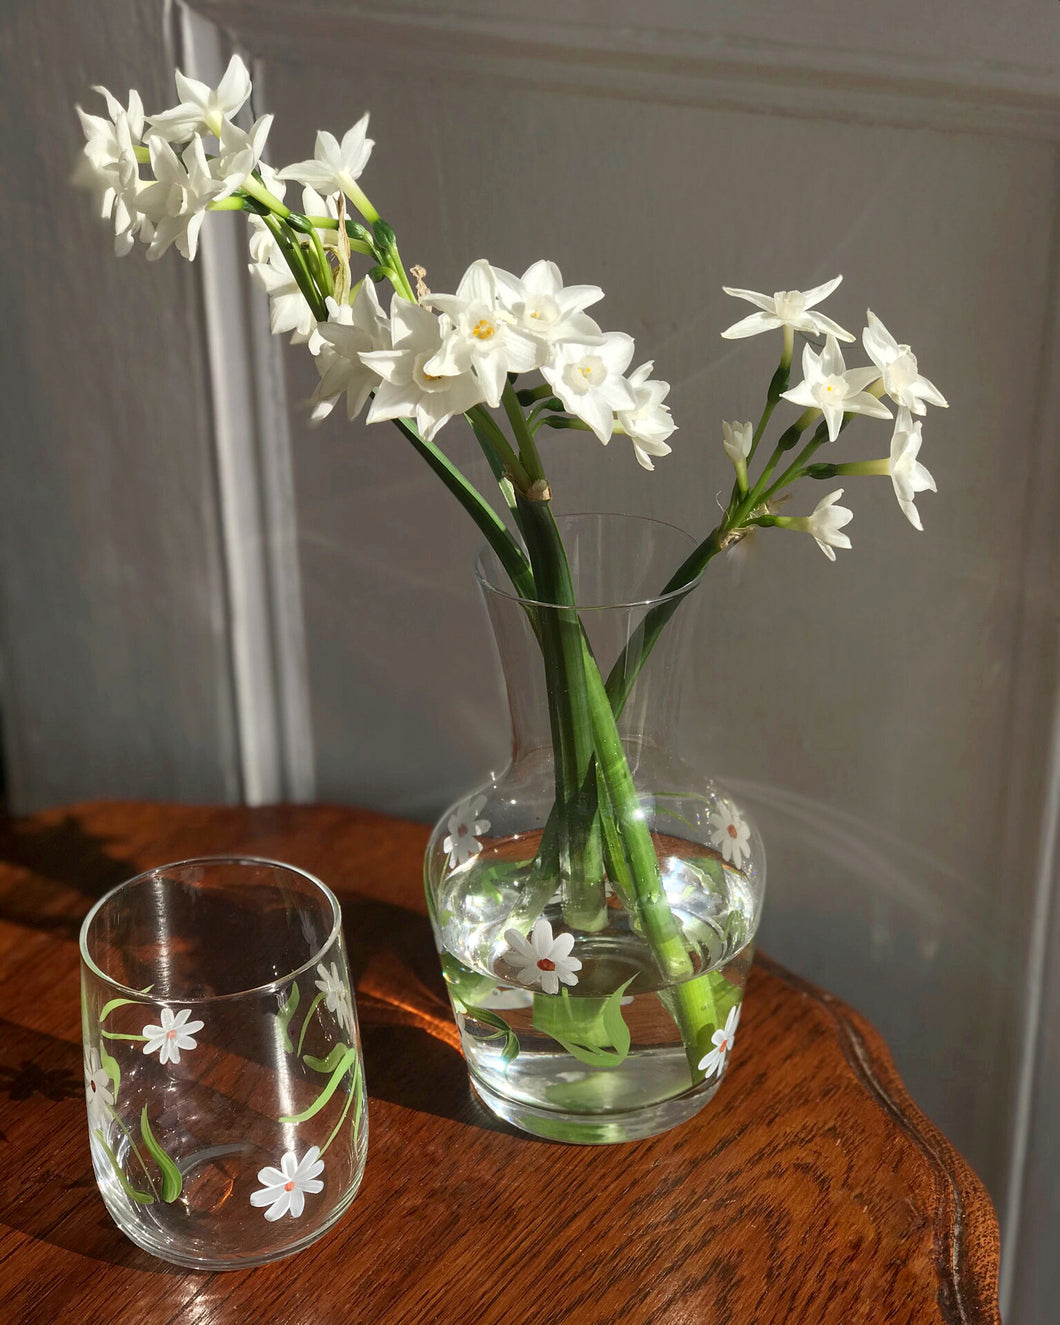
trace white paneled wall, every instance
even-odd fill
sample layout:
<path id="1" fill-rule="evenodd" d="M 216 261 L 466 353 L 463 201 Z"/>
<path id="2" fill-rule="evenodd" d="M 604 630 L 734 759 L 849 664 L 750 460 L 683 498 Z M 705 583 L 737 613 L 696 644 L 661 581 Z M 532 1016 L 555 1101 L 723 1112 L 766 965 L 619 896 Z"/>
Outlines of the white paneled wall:
<path id="1" fill-rule="evenodd" d="M 78 136 L 65 105 L 95 81 L 146 86 L 162 105 L 164 67 L 176 57 L 205 76 L 237 45 L 254 57 L 259 107 L 276 111 L 272 161 L 308 156 L 317 127 L 341 131 L 369 108 L 377 147 L 364 183 L 436 290 L 448 288 L 478 255 L 517 270 L 542 255 L 607 290 L 605 324 L 629 330 L 673 388 L 675 452 L 646 476 L 623 445 L 557 433 L 545 442 L 558 509 L 634 510 L 706 532 L 727 479 L 719 419 L 755 414 L 777 347 L 717 338 L 742 310 L 720 293 L 722 282 L 769 290 L 846 277 L 828 311 L 857 331 L 867 303 L 915 349 L 952 404 L 926 421 L 924 457 L 941 489 L 920 502 L 926 533 L 906 525 L 884 480 L 849 484 L 854 549 L 829 566 L 809 540 L 770 530 L 735 563 L 711 568 L 700 611 L 701 703 L 688 712 L 687 741 L 756 803 L 771 852 L 771 893 L 762 941 L 774 955 L 853 1002 L 881 1028 L 912 1091 L 988 1182 L 1005 1224 L 1005 1291 L 1009 1325 L 1040 1325 L 1060 1286 L 1046 1250 L 1058 1237 L 1060 1062 L 1055 880 L 1057 547 L 1055 232 L 1060 101 L 1060 11 L 1056 5 L 895 1 L 885 9 L 827 1 L 652 5 L 468 0 L 461 6 L 205 0 L 191 7 L 111 4 L 103 35 L 72 1 L 52 6 L 79 36 L 55 53 L 41 9 L 20 9 L 3 35 L 31 141 L 12 148 L 7 177 L 35 168 L 0 256 L 5 297 L 20 333 L 4 354 L 0 618 L 10 783 L 21 808 L 106 793 L 262 799 L 316 795 L 428 818 L 506 753 L 503 702 L 468 566 L 478 538 L 397 433 L 334 419 L 310 432 L 301 405 L 316 380 L 306 353 L 270 345 L 241 269 L 239 218 L 217 217 L 203 264 L 116 262 L 62 185 Z M 445 445 L 486 486 L 473 442 L 451 427 Z M 850 430 L 859 457 L 885 450 L 884 427 Z M 45 220 L 61 205 L 76 241 L 55 249 Z M 30 287 L 19 252 L 47 261 L 49 280 Z M 44 84 L 12 63 L 16 48 L 52 71 Z M 51 389 L 56 336 L 70 389 Z"/>

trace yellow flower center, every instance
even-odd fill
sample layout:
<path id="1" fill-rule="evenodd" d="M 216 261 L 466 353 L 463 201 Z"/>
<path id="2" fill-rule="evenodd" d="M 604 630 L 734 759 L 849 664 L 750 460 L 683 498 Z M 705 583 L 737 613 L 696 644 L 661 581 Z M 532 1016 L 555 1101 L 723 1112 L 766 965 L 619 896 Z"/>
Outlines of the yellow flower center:
<path id="1" fill-rule="evenodd" d="M 472 335 L 476 338 L 483 341 L 492 338 L 495 333 L 495 328 L 493 324 L 490 320 L 483 318 L 478 321 L 472 330 Z"/>

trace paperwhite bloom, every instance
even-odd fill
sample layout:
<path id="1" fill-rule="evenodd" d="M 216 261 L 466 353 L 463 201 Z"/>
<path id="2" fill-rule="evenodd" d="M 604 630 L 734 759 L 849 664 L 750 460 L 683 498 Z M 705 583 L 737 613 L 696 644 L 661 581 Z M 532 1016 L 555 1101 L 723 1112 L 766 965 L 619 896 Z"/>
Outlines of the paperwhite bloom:
<path id="1" fill-rule="evenodd" d="M 190 1051 L 196 1047 L 195 1034 L 203 1029 L 204 1021 L 188 1021 L 192 1010 L 185 1008 L 175 1015 L 169 1007 L 161 1009 L 160 1025 L 149 1024 L 144 1026 L 142 1032 L 146 1039 L 143 1049 L 144 1054 L 159 1052 L 159 1063 L 179 1063 L 181 1051 Z"/>
<path id="2" fill-rule="evenodd" d="M 624 333 L 615 332 L 603 334 L 594 322 L 592 342 L 565 341 L 556 345 L 550 362 L 541 368 L 542 374 L 567 411 L 582 419 L 605 445 L 613 433 L 615 411 L 636 411 L 638 402 L 636 392 L 623 375 L 633 355 L 635 341 Z"/>
<path id="3" fill-rule="evenodd" d="M 840 530 L 853 519 L 853 511 L 835 504 L 843 494 L 843 488 L 831 493 L 819 502 L 811 516 L 792 521 L 792 527 L 803 528 L 812 535 L 824 554 L 831 560 L 835 560 L 834 548 L 848 549 L 852 546 L 849 537 Z"/>
<path id="4" fill-rule="evenodd" d="M 97 86 L 93 89 L 105 98 L 110 119 L 85 113 L 80 106 L 76 107 L 87 142 L 73 176 L 73 182 L 96 196 L 99 215 L 103 220 L 113 217 L 115 232 L 115 252 L 120 257 L 132 248 L 135 235 L 140 232 L 145 241 L 150 240 L 152 228 L 149 220 L 140 209 L 138 201 L 140 192 L 150 186 L 141 180 L 134 148 L 140 144 L 144 126 L 142 102 L 137 91 L 130 91 L 128 109 L 123 108 L 106 88 Z"/>
<path id="5" fill-rule="evenodd" d="M 154 135 L 147 140 L 156 182 L 139 194 L 138 202 L 154 224 L 154 232 L 146 255 L 149 261 L 158 260 L 174 242 L 178 250 L 191 261 L 196 255 L 198 238 L 207 205 L 222 193 L 225 184 L 212 176 L 201 136 L 193 138 L 179 159 L 166 139 Z"/>
<path id="6" fill-rule="evenodd" d="M 339 304 L 331 297 L 326 300 L 330 319 L 317 325 L 311 342 L 317 353 L 316 366 L 321 379 L 313 396 L 312 421 L 317 422 L 328 415 L 341 395 L 345 393 L 348 418 L 352 420 L 360 411 L 379 381 L 379 373 L 361 357 L 363 352 L 375 350 L 386 341 L 387 320 L 379 303 L 374 284 L 367 278 L 360 286 L 353 305 Z"/>
<path id="7" fill-rule="evenodd" d="M 516 325 L 516 318 L 499 301 L 497 276 L 487 260 L 478 258 L 465 272 L 454 295 L 432 293 L 424 299 L 425 304 L 442 312 L 440 349 L 425 365 L 426 373 L 443 377 L 458 376 L 472 368 L 482 386 L 486 402 L 493 408 L 499 406 L 508 372 L 523 372 L 542 366 L 548 352 L 541 339 Z"/>
<path id="8" fill-rule="evenodd" d="M 569 337 L 584 339 L 592 333 L 592 321 L 582 316 L 583 310 L 604 297 L 603 289 L 593 285 L 564 286 L 560 269 L 552 261 L 540 260 L 532 264 L 519 278 L 501 268 L 494 268 L 498 298 L 502 306 L 513 315 L 517 326 L 548 344 Z"/>
<path id="9" fill-rule="evenodd" d="M 330 971 L 320 964 L 315 967 L 320 978 L 315 981 L 315 987 L 324 995 L 326 1008 L 334 1014 L 340 1026 L 349 1034 L 353 1034 L 353 1010 L 347 985 L 338 970 L 337 963 L 331 962 Z"/>
<path id="10" fill-rule="evenodd" d="M 738 471 L 742 468 L 746 473 L 746 461 L 749 455 L 753 437 L 753 425 L 750 421 L 742 423 L 723 421 L 722 426 L 724 450 Z"/>
<path id="11" fill-rule="evenodd" d="M 228 196 L 243 185 L 253 170 L 259 166 L 260 158 L 274 117 L 270 114 L 259 118 L 247 133 L 226 120 L 222 125 L 219 138 L 220 144 L 220 154 L 210 163 L 212 175 L 224 185 L 217 197 L 221 198 Z"/>
<path id="12" fill-rule="evenodd" d="M 114 1100 L 111 1078 L 102 1066 L 99 1052 L 93 1048 L 87 1051 L 84 1063 L 86 1098 L 90 1128 L 101 1127 L 108 1119 L 108 1109 L 113 1106 Z"/>
<path id="13" fill-rule="evenodd" d="M 259 217 L 250 217 L 253 228 L 250 241 L 250 252 L 253 260 L 248 265 L 250 272 L 270 298 L 270 327 L 273 334 L 291 333 L 291 344 L 311 343 L 310 348 L 318 351 L 321 342 L 315 334 L 317 330 L 317 320 L 273 237 Z"/>
<path id="14" fill-rule="evenodd" d="M 862 336 L 864 348 L 880 371 L 885 390 L 892 400 L 917 415 L 925 415 L 925 403 L 946 407 L 948 403 L 932 382 L 919 374 L 917 359 L 908 345 L 899 344 L 875 314 L 867 310 L 868 325 L 864 328 Z"/>
<path id="15" fill-rule="evenodd" d="M 482 846 L 478 838 L 490 829 L 490 821 L 477 819 L 487 801 L 483 794 L 459 804 L 448 820 L 448 834 L 443 841 L 443 850 L 448 854 L 450 866 L 456 868 L 481 852 Z"/>
<path id="16" fill-rule="evenodd" d="M 324 1182 L 317 1176 L 324 1171 L 325 1163 L 320 1157 L 320 1148 L 314 1145 L 309 1148 L 300 1162 L 295 1151 L 288 1151 L 282 1156 L 279 1169 L 267 1165 L 257 1173 L 258 1181 L 264 1185 L 250 1195 L 250 1204 L 256 1207 L 268 1207 L 265 1212 L 266 1220 L 273 1222 L 288 1214 L 295 1219 L 303 1214 L 306 1194 L 316 1194 L 323 1190 Z"/>
<path id="17" fill-rule="evenodd" d="M 752 302 L 762 311 L 747 316 L 721 333 L 724 338 L 745 338 L 786 325 L 796 330 L 813 334 L 830 334 L 841 340 L 852 341 L 856 338 L 824 314 L 808 311 L 837 288 L 842 279 L 841 275 L 806 292 L 794 291 L 777 291 L 772 297 L 749 290 L 722 287 L 725 294 Z"/>
<path id="18" fill-rule="evenodd" d="M 633 409 L 618 409 L 617 422 L 633 444 L 636 459 L 641 466 L 650 471 L 654 470 L 652 458 L 670 454 L 672 449 L 665 441 L 678 428 L 672 419 L 669 407 L 663 403 L 670 390 L 669 383 L 659 380 L 649 380 L 655 361 L 647 361 L 630 374 L 627 380 L 634 393 L 635 403 Z"/>
<path id="19" fill-rule="evenodd" d="M 923 526 L 914 502 L 915 494 L 924 491 L 937 491 L 935 481 L 929 471 L 917 459 L 922 442 L 922 425 L 919 419 L 914 422 L 910 410 L 904 406 L 899 409 L 891 443 L 889 469 L 896 497 L 903 512 L 915 529 L 922 530 Z"/>
<path id="20" fill-rule="evenodd" d="M 876 367 L 846 369 L 842 354 L 834 335 L 827 335 L 825 347 L 819 355 L 808 345 L 804 346 L 803 357 L 804 380 L 795 387 L 782 393 L 783 398 L 800 405 L 819 409 L 827 422 L 829 440 L 834 442 L 840 431 L 844 412 L 859 413 L 878 418 L 891 418 L 891 412 L 875 397 L 863 389 L 880 377 Z"/>
<path id="21" fill-rule="evenodd" d="M 463 413 L 486 398 L 482 382 L 469 370 L 451 377 L 426 370 L 442 345 L 439 318 L 429 310 L 394 294 L 391 306 L 390 328 L 392 348 L 361 354 L 362 362 L 382 378 L 366 417 L 368 423 L 397 418 L 413 417 L 423 436 L 430 441 L 453 415 Z"/>
<path id="22" fill-rule="evenodd" d="M 713 1048 L 699 1061 L 698 1068 L 708 1076 L 721 1073 L 725 1066 L 726 1060 L 733 1047 L 735 1034 L 738 1025 L 742 1004 L 738 1004 L 728 1012 L 724 1028 L 715 1031 L 712 1036 Z"/>
<path id="23" fill-rule="evenodd" d="M 220 139 L 224 118 L 236 115 L 249 98 L 252 90 L 249 72 L 240 56 L 233 55 L 217 88 L 213 89 L 206 84 L 186 76 L 179 69 L 175 73 L 176 90 L 182 101 L 178 106 L 148 117 L 151 128 L 148 135 L 160 137 L 170 142 L 181 142 L 201 133 L 211 133 Z"/>
<path id="24" fill-rule="evenodd" d="M 724 860 L 733 863 L 737 869 L 742 869 L 745 856 L 750 857 L 750 848 L 749 844 L 750 828 L 734 808 L 724 802 L 720 802 L 720 812 L 711 813 L 709 817 L 711 828 L 711 843 L 716 849 L 720 850 Z"/>
<path id="25" fill-rule="evenodd" d="M 542 916 L 535 923 L 528 939 L 514 929 L 508 929 L 503 937 L 513 951 L 512 964 L 518 968 L 517 977 L 526 984 L 539 984 L 545 994 L 559 994 L 560 982 L 571 987 L 579 982 L 576 972 L 582 968 L 582 961 L 570 955 L 574 945 L 574 935 L 567 931 L 554 937 L 550 922 Z"/>
<path id="26" fill-rule="evenodd" d="M 279 171 L 281 178 L 297 181 L 318 190 L 324 195 L 342 192 L 355 199 L 361 192 L 354 185 L 368 162 L 374 142 L 366 137 L 369 117 L 367 112 L 342 138 L 341 143 L 329 131 L 317 131 L 314 158 L 292 164 Z"/>

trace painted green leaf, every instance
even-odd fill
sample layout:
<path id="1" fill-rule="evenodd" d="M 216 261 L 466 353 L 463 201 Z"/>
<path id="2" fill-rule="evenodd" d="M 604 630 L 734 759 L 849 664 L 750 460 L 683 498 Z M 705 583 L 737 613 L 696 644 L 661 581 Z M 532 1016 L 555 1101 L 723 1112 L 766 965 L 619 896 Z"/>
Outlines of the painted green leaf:
<path id="1" fill-rule="evenodd" d="M 325 997 L 325 993 L 321 990 L 314 998 L 310 1004 L 303 1021 L 298 1041 L 296 1052 L 301 1055 L 305 1037 L 311 1020 L 317 1008 Z"/>
<path id="2" fill-rule="evenodd" d="M 448 952 L 443 952 L 440 958 L 444 977 L 452 999 L 467 1009 L 496 988 L 496 981 L 487 976 L 475 973 Z"/>
<path id="3" fill-rule="evenodd" d="M 177 1199 L 182 1189 L 182 1176 L 176 1164 L 160 1145 L 154 1137 L 149 1123 L 146 1104 L 141 1113 L 141 1136 L 146 1148 L 157 1164 L 162 1174 L 162 1200 L 169 1203 Z"/>
<path id="4" fill-rule="evenodd" d="M 351 1047 L 338 1042 L 324 1059 L 308 1054 L 304 1055 L 302 1061 L 314 1071 L 330 1074 L 345 1055 L 351 1052 Z"/>
<path id="5" fill-rule="evenodd" d="M 572 998 L 565 987 L 558 995 L 534 995 L 533 1024 L 535 1028 L 559 1042 L 566 1051 L 581 1062 L 594 1067 L 618 1067 L 629 1054 L 631 1036 L 621 1012 L 621 1000 L 635 977 L 631 977 L 606 998 Z"/>
<path id="6" fill-rule="evenodd" d="M 347 1050 L 334 1068 L 331 1078 L 313 1103 L 300 1114 L 282 1116 L 277 1120 L 282 1123 L 300 1123 L 314 1116 L 328 1101 L 334 1093 L 343 1077 L 350 1067 L 357 1060 L 357 1049 L 354 1047 Z"/>
<path id="7" fill-rule="evenodd" d="M 102 1068 L 106 1072 L 112 1083 L 114 1097 L 117 1101 L 120 1084 L 120 1069 L 116 1060 L 109 1054 L 101 1042 L 100 1047 L 100 1060 Z"/>
<path id="8" fill-rule="evenodd" d="M 295 983 L 287 1000 L 281 1006 L 276 1018 L 277 1026 L 283 1037 L 284 1050 L 289 1053 L 293 1052 L 294 1047 L 289 1030 L 289 1024 L 300 1002 L 300 987 Z"/>
<path id="9" fill-rule="evenodd" d="M 482 1038 L 493 1039 L 503 1035 L 505 1042 L 501 1057 L 506 1066 L 519 1054 L 519 1043 L 518 1038 L 512 1029 L 496 1012 L 472 1005 L 464 1007 L 464 1015 L 491 1027 L 491 1032 Z"/>
<path id="10" fill-rule="evenodd" d="M 135 1004 L 136 1000 L 125 998 L 115 998 L 104 1005 L 99 1014 L 99 1022 L 101 1026 L 111 1012 L 122 1006 Z"/>
<path id="11" fill-rule="evenodd" d="M 103 1136 L 101 1130 L 96 1130 L 93 1134 L 100 1144 L 126 1194 L 133 1200 L 142 1204 L 152 1204 L 155 1198 L 151 1195 L 140 1191 L 132 1186 L 129 1180 L 123 1171 L 113 1151 Z"/>

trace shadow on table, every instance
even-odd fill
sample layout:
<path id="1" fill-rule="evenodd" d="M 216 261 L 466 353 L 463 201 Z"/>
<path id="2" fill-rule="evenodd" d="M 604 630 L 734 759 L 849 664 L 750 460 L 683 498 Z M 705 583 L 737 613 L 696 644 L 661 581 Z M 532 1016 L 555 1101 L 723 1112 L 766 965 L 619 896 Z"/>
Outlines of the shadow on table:
<path id="1" fill-rule="evenodd" d="M 0 862 L 30 871 L 34 877 L 6 889 L 0 900 L 0 919 L 31 930 L 48 933 L 76 943 L 86 905 L 138 871 L 135 865 L 108 855 L 105 840 L 88 834 L 74 816 L 69 815 L 46 827 L 32 821 L 0 820 Z"/>
<path id="2" fill-rule="evenodd" d="M 89 1154 L 80 1047 L 5 1021 L 0 1021 L 0 1165 L 6 1177 L 0 1187 L 0 1224 L 45 1243 L 99 1261 L 156 1273 L 187 1273 L 156 1260 L 132 1244 L 117 1230 L 98 1193 Z"/>

